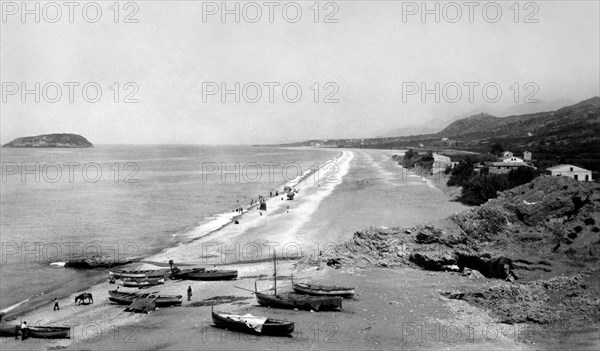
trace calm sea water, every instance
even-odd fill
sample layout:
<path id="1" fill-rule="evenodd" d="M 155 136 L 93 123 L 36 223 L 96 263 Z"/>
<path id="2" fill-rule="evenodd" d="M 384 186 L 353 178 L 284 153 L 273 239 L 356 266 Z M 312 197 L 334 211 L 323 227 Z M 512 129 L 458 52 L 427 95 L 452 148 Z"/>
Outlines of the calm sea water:
<path id="1" fill-rule="evenodd" d="M 1 149 L 2 171 L 0 206 L 0 227 L 2 250 L 0 265 L 0 307 L 4 308 L 32 297 L 31 303 L 44 301 L 76 291 L 96 282 L 106 271 L 84 271 L 51 266 L 51 262 L 62 262 L 75 257 L 98 255 L 117 256 L 146 256 L 168 247 L 203 235 L 225 222 L 236 206 L 250 206 L 250 199 L 269 193 L 318 164 L 322 164 L 336 155 L 336 151 L 319 149 L 298 150 L 261 147 L 201 146 L 101 146 L 91 149 Z"/>

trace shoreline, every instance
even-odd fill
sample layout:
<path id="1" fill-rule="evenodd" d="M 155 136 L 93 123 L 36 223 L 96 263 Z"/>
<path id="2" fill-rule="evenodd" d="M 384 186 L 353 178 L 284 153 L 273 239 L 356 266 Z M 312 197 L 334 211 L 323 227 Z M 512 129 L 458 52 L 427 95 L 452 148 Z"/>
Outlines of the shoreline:
<path id="1" fill-rule="evenodd" d="M 155 266 L 167 266 L 169 264 L 151 260 L 149 259 L 161 254 L 168 250 L 175 249 L 206 238 L 234 224 L 236 220 L 240 220 L 247 214 L 258 207 L 258 201 L 251 205 L 246 207 L 242 206 L 243 212 L 235 214 L 235 212 L 221 212 L 209 216 L 199 224 L 194 226 L 196 228 L 209 225 L 223 216 L 231 215 L 231 218 L 221 225 L 197 237 L 193 237 L 176 243 L 176 244 L 156 249 L 148 253 L 138 262 L 119 267 L 131 268 L 145 264 L 151 264 Z M 40 299 L 40 296 L 51 295 L 54 290 L 43 291 L 2 309 L 0 311 L 5 313 L 3 320 L 8 321 L 14 320 L 35 311 L 50 303 Z M 106 279 L 106 268 L 96 268 L 92 269 L 76 269 L 92 276 L 92 282 L 77 289 L 62 293 L 60 296 L 56 295 L 59 300 L 63 300 L 77 293 L 89 290 L 93 287 L 103 283 Z M 287 186 L 296 187 L 316 172 L 318 169 L 309 169 L 304 173 L 292 179 L 283 181 L 274 188 L 279 189 Z M 323 164 L 335 163 L 345 152 L 341 151 L 327 161 Z M 178 263 L 183 266 L 190 266 L 196 264 Z M 57 267 L 55 269 L 72 269 L 74 268 Z M 274 198 L 274 194 L 272 198 L 265 197 L 266 200 Z M 28 302 L 32 305 L 26 306 Z"/>
<path id="2" fill-rule="evenodd" d="M 195 293 L 191 302 L 184 301 L 181 307 L 160 309 L 147 315 L 133 315 L 120 312 L 122 307 L 108 303 L 106 290 L 115 286 L 101 284 L 93 288 L 94 297 L 99 296 L 95 305 L 74 306 L 70 300 L 62 311 L 40 310 L 25 317 L 47 324 L 71 324 L 73 339 L 39 344 L 7 340 L 7 346 L 17 349 L 40 349 L 55 348 L 101 350 L 116 348 L 126 350 L 164 350 L 197 349 L 199 345 L 212 349 L 235 350 L 274 348 L 279 349 L 365 349 L 397 348 L 399 344 L 412 348 L 432 348 L 430 344 L 400 339 L 404 326 L 418 322 L 454 324 L 456 311 L 471 311 L 459 320 L 462 326 L 471 322 L 494 323 L 485 311 L 470 306 L 462 301 L 447 301 L 435 291 L 476 282 L 460 276 L 411 269 L 363 268 L 342 267 L 339 271 L 309 257 L 320 253 L 313 245 L 345 242 L 358 230 L 371 225 L 392 227 L 410 225 L 436 219 L 465 207 L 448 201 L 444 193 L 419 182 L 403 182 L 386 153 L 356 150 L 344 150 L 353 155 L 339 160 L 344 165 L 342 181 L 328 185 L 325 179 L 307 176 L 298 197 L 292 201 L 282 201 L 277 198 L 268 199 L 268 211 L 260 216 L 257 210 L 245 211 L 239 225 L 229 226 L 211 235 L 152 257 L 145 258 L 141 268 L 153 268 L 166 265 L 167 255 L 172 254 L 178 264 L 216 265 L 239 270 L 237 281 L 196 282 L 167 280 L 166 284 L 150 288 L 164 294 L 183 294 L 189 285 Z M 247 292 L 234 288 L 238 286 L 252 290 L 255 281 L 261 290 L 271 288 L 273 267 L 268 253 L 255 259 L 230 260 L 226 253 L 217 250 L 204 262 L 198 262 L 203 255 L 202 244 L 214 242 L 229 245 L 230 254 L 234 244 L 265 242 L 296 243 L 303 248 L 301 258 L 278 254 L 278 289 L 287 290 L 292 273 L 296 281 L 321 281 L 341 285 L 351 284 L 357 287 L 356 299 L 344 301 L 344 309 L 339 312 L 307 312 L 264 308 L 256 305 L 255 298 Z M 243 314 L 248 313 L 295 321 L 298 329 L 291 339 L 255 338 L 253 343 L 239 342 L 240 335 L 212 328 L 209 302 L 220 300 L 215 310 Z M 317 338 L 309 337 L 316 323 L 337 327 L 334 344 L 323 341 L 332 335 L 322 334 Z M 502 336 L 496 342 L 507 349 L 528 349 Z M 114 328 L 135 333 L 131 343 L 114 336 Z M 454 347 L 490 344 L 485 340 L 478 340 L 475 345 L 464 341 L 451 343 Z M 449 344 L 437 341 L 433 348 L 447 348 Z M 166 333 L 155 333 L 158 327 Z"/>
<path id="3" fill-rule="evenodd" d="M 52 295 L 57 290 L 58 289 L 45 290 L 36 294 L 29 296 L 25 299 L 4 308 L 0 311 L 5 313 L 4 320 L 13 320 L 41 308 L 46 304 L 51 303 L 40 298 L 41 297 L 50 295 L 62 300 L 77 293 L 83 292 L 90 289 L 95 286 L 103 283 L 106 279 L 106 268 L 95 268 L 93 269 L 75 269 L 90 275 L 91 282 L 78 288 L 63 292 L 59 295 Z M 231 215 L 227 221 L 219 226 L 197 237 L 186 238 L 185 240 L 178 240 L 174 244 L 155 249 L 149 252 L 138 262 L 119 267 L 127 268 L 139 266 L 143 264 L 149 264 L 161 266 L 161 263 L 157 261 L 150 261 L 149 258 L 159 255 L 167 250 L 174 249 L 180 246 L 189 244 L 195 241 L 201 240 L 221 231 L 241 219 L 252 210 L 258 207 L 258 200 L 253 205 L 247 206 L 239 206 L 244 209 L 242 213 L 228 212 L 218 212 L 207 217 L 199 223 L 193 226 L 193 228 L 201 228 L 204 226 L 209 226 L 213 223 L 220 220 L 221 217 Z M 299 175 L 293 179 L 285 180 L 278 184 L 274 189 L 281 189 L 285 186 L 296 186 L 301 183 L 316 172 L 316 169 L 309 169 L 303 174 Z M 324 164 L 328 164 L 337 160 L 344 154 L 342 150 L 334 156 L 328 159 Z M 173 239 L 179 236 L 185 237 L 187 234 L 175 235 L 171 234 Z M 74 268 L 56 267 L 56 269 L 72 269 Z M 183 266 L 195 264 L 178 263 Z M 32 306 L 25 306 L 30 302 Z M 264 199 L 269 199 L 268 195 Z M 165 239 L 165 244 L 169 241 Z"/>

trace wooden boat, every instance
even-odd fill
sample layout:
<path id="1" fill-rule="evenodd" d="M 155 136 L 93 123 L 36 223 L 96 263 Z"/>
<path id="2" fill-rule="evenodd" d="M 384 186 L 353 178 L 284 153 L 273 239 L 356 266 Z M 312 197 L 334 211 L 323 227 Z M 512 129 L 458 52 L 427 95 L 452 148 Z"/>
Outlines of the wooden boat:
<path id="1" fill-rule="evenodd" d="M 117 278 L 116 283 L 121 285 L 125 287 L 143 287 L 152 286 L 165 283 L 165 279 L 163 278 L 125 278 L 123 279 L 118 279 Z"/>
<path id="2" fill-rule="evenodd" d="M 154 293 L 134 292 L 135 293 L 116 291 L 118 290 L 109 291 L 109 300 L 118 304 L 126 305 L 130 305 L 135 299 L 140 298 L 147 298 L 154 295 L 157 295 L 155 302 L 156 307 L 161 307 L 180 306 L 182 303 L 182 295 L 158 295 L 155 291 Z"/>
<path id="3" fill-rule="evenodd" d="M 70 338 L 70 327 L 63 327 L 41 326 L 28 326 L 29 332 L 29 337 L 36 338 L 52 339 L 55 338 Z"/>
<path id="4" fill-rule="evenodd" d="M 5 323 L 0 323 L 0 336 L 10 336 L 8 337 L 16 336 L 21 333 L 20 332 L 20 325 L 9 324 Z"/>
<path id="5" fill-rule="evenodd" d="M 321 296 L 338 296 L 343 297 L 350 298 L 354 296 L 354 287 L 333 286 L 321 285 L 306 283 L 293 283 L 292 286 L 293 290 L 299 293 Z"/>
<path id="6" fill-rule="evenodd" d="M 219 313 L 212 311 L 212 318 L 215 326 L 219 328 L 246 333 L 257 335 L 284 336 L 291 334 L 294 330 L 294 323 L 288 321 L 273 319 L 265 317 L 254 317 L 260 319 L 266 319 L 261 327 L 254 326 L 243 321 L 248 316 L 242 316 L 223 313 Z"/>
<path id="7" fill-rule="evenodd" d="M 313 310 L 318 311 L 342 309 L 342 298 L 338 296 L 317 296 L 293 293 L 275 294 L 268 294 L 256 292 L 257 302 L 261 305 L 269 307 L 280 308 L 306 310 Z"/>
<path id="8" fill-rule="evenodd" d="M 172 276 L 174 279 L 193 280 L 230 280 L 238 278 L 238 270 L 197 270 L 194 271 L 173 272 Z"/>
<path id="9" fill-rule="evenodd" d="M 277 265 L 276 256 L 274 253 L 274 294 L 267 294 L 255 291 L 257 302 L 261 305 L 269 307 L 308 310 L 313 310 L 317 311 L 324 310 L 329 310 L 342 309 L 342 298 L 338 296 L 317 296 L 293 293 L 277 294 Z"/>
<path id="10" fill-rule="evenodd" d="M 110 270 L 109 273 L 111 277 L 115 279 L 130 278 L 154 278 L 163 277 L 163 278 L 167 275 L 168 271 L 167 269 L 162 269 L 158 270 Z"/>

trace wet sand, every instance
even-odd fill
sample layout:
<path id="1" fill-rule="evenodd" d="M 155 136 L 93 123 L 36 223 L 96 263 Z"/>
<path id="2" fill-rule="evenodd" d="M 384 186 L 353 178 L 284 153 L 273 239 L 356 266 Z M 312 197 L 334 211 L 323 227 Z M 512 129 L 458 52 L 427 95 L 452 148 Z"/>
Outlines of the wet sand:
<path id="1" fill-rule="evenodd" d="M 389 157 L 398 151 L 372 150 L 344 150 L 333 168 L 334 176 L 323 170 L 309 177 L 298 186 L 299 192 L 293 201 L 273 197 L 267 200 L 268 211 L 250 210 L 239 218 L 240 224 L 227 226 L 212 234 L 148 258 L 139 268 L 158 267 L 152 262 L 166 262 L 172 258 L 176 264 L 238 269 L 239 277 L 237 281 L 200 282 L 167 280 L 166 284 L 148 289 L 166 294 L 184 294 L 190 285 L 194 292 L 192 302 L 184 301 L 183 306 L 163 309 L 144 315 L 123 312 L 123 307 L 108 302 L 107 290 L 116 287 L 107 283 L 94 286 L 89 290 L 96 296 L 94 305 L 73 305 L 74 295 L 60 301 L 61 311 L 53 312 L 50 302 L 46 309 L 33 311 L 21 317 L 31 325 L 72 325 L 72 339 L 53 341 L 3 339 L 3 349 L 56 349 L 61 348 L 99 350 L 120 349 L 124 350 L 239 349 L 362 349 L 530 349 L 532 345 L 523 345 L 515 334 L 515 326 L 505 326 L 494 323 L 487 313 L 463 302 L 442 298 L 440 292 L 471 284 L 483 284 L 454 274 L 405 269 L 394 270 L 375 268 L 365 270 L 296 265 L 298 256 L 308 257 L 317 255 L 329 245 L 350 239 L 355 231 L 370 226 L 410 226 L 419 223 L 436 221 L 466 208 L 449 200 L 445 192 L 430 182 L 424 182 L 420 177 L 404 173 Z M 285 290 L 292 273 L 297 279 L 356 286 L 357 294 L 354 300 L 345 300 L 343 312 L 314 312 L 281 310 L 259 307 L 251 293 L 233 286 L 253 289 L 256 281 L 259 290 L 271 288 L 273 268 L 271 260 L 274 247 L 280 260 L 278 264 L 278 286 Z M 262 315 L 296 322 L 296 330 L 291 338 L 259 338 L 232 333 L 211 327 L 210 306 L 198 306 L 199 301 L 218 296 L 234 297 L 237 301 L 215 306 L 215 310 Z"/>

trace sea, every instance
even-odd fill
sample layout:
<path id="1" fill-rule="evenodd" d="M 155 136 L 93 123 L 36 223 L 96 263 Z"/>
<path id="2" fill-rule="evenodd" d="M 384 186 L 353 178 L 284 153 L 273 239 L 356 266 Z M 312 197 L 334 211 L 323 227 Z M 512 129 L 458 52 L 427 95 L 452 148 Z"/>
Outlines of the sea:
<path id="1" fill-rule="evenodd" d="M 167 248 L 204 236 L 230 222 L 239 207 L 246 208 L 259 197 L 280 191 L 285 184 L 292 184 L 308 173 L 338 155 L 339 151 L 327 149 L 301 149 L 249 146 L 146 145 L 97 145 L 89 149 L 0 149 L 2 176 L 0 187 L 0 233 L 1 249 L 0 272 L 0 310 L 7 311 L 20 307 L 34 308 L 55 298 L 67 296 L 106 279 L 106 269 L 86 270 L 66 268 L 62 266 L 69 259 L 97 256 L 120 258 L 131 256 L 149 256 Z"/>

